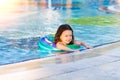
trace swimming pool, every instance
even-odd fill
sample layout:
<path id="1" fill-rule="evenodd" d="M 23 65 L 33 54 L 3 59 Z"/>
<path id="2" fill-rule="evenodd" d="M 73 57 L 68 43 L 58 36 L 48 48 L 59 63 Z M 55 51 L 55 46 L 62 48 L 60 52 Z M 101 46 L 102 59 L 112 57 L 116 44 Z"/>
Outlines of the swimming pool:
<path id="1" fill-rule="evenodd" d="M 20 5 L 20 10 L 17 11 L 7 16 L 13 16 L 8 18 L 14 20 L 12 21 L 6 20 L 6 18 L 4 18 L 0 21 L 5 21 L 0 24 L 0 25 L 6 28 L 2 29 L 4 28 L 1 28 L 0 33 L 0 65 L 8 64 L 13 63 L 29 60 L 38 58 L 42 58 L 54 55 L 53 53 L 49 52 L 40 52 L 37 44 L 37 40 L 41 37 L 50 34 L 54 34 L 60 24 L 67 23 L 71 25 L 74 31 L 76 41 L 77 40 L 81 40 L 87 42 L 89 45 L 94 46 L 112 42 L 120 40 L 120 27 L 118 23 L 117 27 L 115 24 L 110 25 L 100 24 L 96 24 L 97 23 L 101 23 L 99 22 L 94 22 L 95 24 L 88 22 L 85 23 L 87 24 L 76 24 L 71 22 L 67 22 L 66 20 L 75 19 L 81 18 L 79 19 L 85 18 L 83 19 L 90 17 L 95 18 L 99 16 L 103 17 L 107 16 L 107 17 L 111 16 L 114 17 L 119 21 L 120 18 L 118 18 L 119 16 L 114 14 L 103 12 L 97 9 L 101 6 L 105 6 L 109 5 L 114 4 L 114 0 L 111 4 L 109 0 L 103 0 L 103 2 L 100 2 L 100 0 L 76 0 L 72 1 L 72 6 L 65 6 L 65 5 L 67 2 L 65 0 L 61 1 L 62 5 L 58 4 L 57 0 L 55 1 L 53 1 L 53 6 L 48 9 L 48 7 L 44 6 L 41 7 L 40 5 L 27 4 L 27 6 Z M 114 21 L 114 18 L 113 19 L 109 19 L 109 18 L 105 20 L 107 22 L 106 23 Z M 60 6 L 55 6 L 58 5 Z"/>

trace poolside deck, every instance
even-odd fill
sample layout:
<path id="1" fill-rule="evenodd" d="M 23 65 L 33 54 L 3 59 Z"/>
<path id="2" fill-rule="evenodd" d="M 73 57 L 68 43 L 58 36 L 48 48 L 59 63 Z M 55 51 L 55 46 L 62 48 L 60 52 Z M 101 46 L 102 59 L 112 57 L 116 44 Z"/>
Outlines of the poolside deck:
<path id="1" fill-rule="evenodd" d="M 66 54 L 60 55 L 56 55 L 58 56 L 42 59 L 40 59 L 32 60 L 24 62 L 13 64 L 8 65 L 0 66 L 0 80 L 120 80 L 120 42 L 116 42 L 111 44 L 105 45 L 91 49 L 80 52 Z"/>

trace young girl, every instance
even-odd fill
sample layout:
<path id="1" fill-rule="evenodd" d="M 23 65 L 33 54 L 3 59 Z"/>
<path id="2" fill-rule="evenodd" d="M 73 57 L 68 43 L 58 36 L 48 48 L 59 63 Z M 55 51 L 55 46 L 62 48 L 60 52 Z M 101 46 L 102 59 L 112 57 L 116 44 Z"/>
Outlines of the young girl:
<path id="1" fill-rule="evenodd" d="M 73 44 L 82 45 L 88 49 L 92 47 L 89 46 L 85 44 L 87 43 L 82 42 L 78 42 L 74 40 L 74 37 L 72 28 L 69 26 L 71 25 L 66 24 L 60 25 L 55 35 L 54 42 L 55 43 L 57 48 L 63 50 L 74 51 L 66 46 L 66 45 Z"/>

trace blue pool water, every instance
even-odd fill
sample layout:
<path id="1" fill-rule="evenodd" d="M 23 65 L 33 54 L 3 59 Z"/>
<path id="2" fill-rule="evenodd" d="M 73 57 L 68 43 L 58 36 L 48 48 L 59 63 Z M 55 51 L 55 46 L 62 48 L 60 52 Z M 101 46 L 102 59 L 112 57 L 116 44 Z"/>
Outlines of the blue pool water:
<path id="1" fill-rule="evenodd" d="M 0 26 L 7 27 L 0 30 L 0 65 L 8 64 L 13 63 L 29 60 L 38 58 L 42 58 L 54 55 L 54 53 L 50 52 L 41 52 L 38 47 L 37 42 L 39 38 L 49 34 L 54 34 L 60 24 L 66 23 L 65 20 L 68 19 L 73 18 L 84 17 L 91 16 L 89 17 L 98 16 L 110 16 L 112 15 L 117 16 L 117 15 L 109 13 L 103 12 L 97 9 L 101 6 L 105 6 L 109 5 L 114 4 L 114 0 L 113 2 L 111 2 L 108 0 L 103 1 L 105 2 L 99 2 L 102 0 L 76 0 L 72 1 L 72 7 L 68 9 L 68 7 L 64 5 L 67 2 L 64 0 L 60 3 L 63 5 L 56 6 L 52 6 L 49 10 L 47 6 L 44 7 L 39 5 L 27 4 L 27 6 L 25 6 L 21 5 L 22 9 L 18 10 L 18 12 L 14 12 L 13 14 L 20 14 L 9 18 L 13 19 L 13 22 L 8 23 L 6 19 L 6 21 L 8 25 L 1 23 Z M 87 43 L 92 46 L 100 45 L 116 41 L 120 40 L 120 27 L 112 26 L 91 26 L 85 25 L 71 24 L 69 23 L 72 27 L 74 31 L 75 39 L 77 40 L 81 40 Z M 52 4 L 58 4 L 57 0 L 52 2 L 54 3 Z"/>

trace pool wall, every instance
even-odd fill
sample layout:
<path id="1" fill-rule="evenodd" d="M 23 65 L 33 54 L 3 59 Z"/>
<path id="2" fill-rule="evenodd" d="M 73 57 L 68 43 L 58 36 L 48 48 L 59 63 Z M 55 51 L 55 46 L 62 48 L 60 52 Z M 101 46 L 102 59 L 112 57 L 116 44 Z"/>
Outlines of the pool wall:
<path id="1" fill-rule="evenodd" d="M 80 70 L 85 68 L 89 68 L 90 66 L 93 67 L 96 65 L 107 64 L 105 63 L 114 62 L 112 61 L 116 60 L 120 58 L 111 59 L 107 59 L 107 62 L 105 57 L 102 61 L 101 55 L 102 56 L 109 55 L 113 49 L 114 52 L 114 48 L 115 49 L 120 48 L 120 42 L 115 42 L 117 43 L 114 43 L 106 45 L 101 46 L 91 49 L 86 50 L 81 52 L 77 52 L 66 54 L 58 55 L 53 57 L 40 59 L 37 59 L 23 62 L 12 64 L 0 66 L 0 80 L 31 80 L 42 79 L 43 80 L 50 77 L 57 75 L 65 74 L 70 72 L 73 71 L 73 72 L 77 70 Z M 95 64 L 88 63 L 90 64 L 86 63 L 86 64 L 84 63 L 84 66 L 80 66 L 80 64 L 80 63 L 82 64 L 83 64 L 82 61 L 86 60 L 90 60 L 96 58 L 97 58 L 100 57 L 99 59 L 101 59 L 99 63 L 98 61 L 96 64 L 96 60 L 94 60 L 91 62 Z M 116 54 L 117 52 L 117 51 L 115 52 Z M 77 66 L 75 65 L 79 65 L 79 66 Z M 76 62 L 80 62 L 78 63 Z"/>

